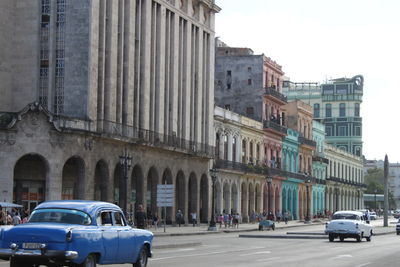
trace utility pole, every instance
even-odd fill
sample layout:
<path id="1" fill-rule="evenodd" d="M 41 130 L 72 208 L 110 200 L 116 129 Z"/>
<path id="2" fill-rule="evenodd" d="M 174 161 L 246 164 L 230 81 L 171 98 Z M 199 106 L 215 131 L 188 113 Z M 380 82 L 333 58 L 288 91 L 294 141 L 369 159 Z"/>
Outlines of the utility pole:
<path id="1" fill-rule="evenodd" d="M 384 227 L 388 227 L 388 210 L 389 206 L 388 195 L 388 176 L 389 166 L 388 157 L 389 156 L 385 155 L 384 166 Z"/>

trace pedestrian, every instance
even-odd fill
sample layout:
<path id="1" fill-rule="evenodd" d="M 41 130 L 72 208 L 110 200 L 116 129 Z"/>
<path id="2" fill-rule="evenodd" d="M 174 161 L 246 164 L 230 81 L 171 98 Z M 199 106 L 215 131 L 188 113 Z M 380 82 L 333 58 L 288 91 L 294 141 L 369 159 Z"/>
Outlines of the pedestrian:
<path id="1" fill-rule="evenodd" d="M 240 217 L 239 213 L 236 213 L 234 217 L 234 220 L 236 221 L 234 221 L 236 225 L 236 229 L 237 228 L 239 227 Z"/>
<path id="2" fill-rule="evenodd" d="M 14 214 L 12 218 L 12 223 L 13 225 L 17 225 L 21 223 L 21 218 L 18 212 L 19 211 L 14 211 Z"/>
<path id="3" fill-rule="evenodd" d="M 146 215 L 143 208 L 143 205 L 139 204 L 135 216 L 137 228 L 141 229 L 145 229 Z"/>
<path id="4" fill-rule="evenodd" d="M 191 214 L 191 218 L 193 226 L 194 228 L 196 226 L 197 222 L 197 216 L 196 212 L 192 212 Z"/>
<path id="5" fill-rule="evenodd" d="M 283 217 L 284 215 L 284 221 L 286 225 L 288 222 L 288 218 L 289 214 L 288 211 L 285 211 Z"/>
<path id="6" fill-rule="evenodd" d="M 1 206 L 0 207 L 0 225 L 5 225 L 6 223 L 6 215 L 5 215 L 3 210 Z"/>
<path id="7" fill-rule="evenodd" d="M 154 213 L 152 220 L 152 224 L 154 225 L 155 230 L 157 230 L 159 221 L 157 213 Z"/>
<path id="8" fill-rule="evenodd" d="M 22 219 L 21 223 L 27 223 L 29 218 L 30 211 L 28 210 L 26 210 L 23 212 Z"/>
<path id="9" fill-rule="evenodd" d="M 280 222 L 282 215 L 279 210 L 278 210 L 276 214 L 276 218 L 278 223 L 280 223 Z"/>
<path id="10" fill-rule="evenodd" d="M 12 225 L 13 223 L 13 221 L 10 211 L 7 211 L 6 222 L 7 225 Z"/>
<path id="11" fill-rule="evenodd" d="M 183 218 L 183 214 L 181 210 L 179 208 L 176 214 L 176 222 L 179 226 L 180 228 L 182 223 Z"/>
<path id="12" fill-rule="evenodd" d="M 229 220 L 229 215 L 225 213 L 223 216 L 223 219 L 225 228 L 227 228 Z"/>
<path id="13" fill-rule="evenodd" d="M 223 227 L 222 226 L 223 220 L 224 222 L 224 217 L 221 213 L 218 217 L 218 220 L 217 220 L 220 226 L 219 228 Z"/>

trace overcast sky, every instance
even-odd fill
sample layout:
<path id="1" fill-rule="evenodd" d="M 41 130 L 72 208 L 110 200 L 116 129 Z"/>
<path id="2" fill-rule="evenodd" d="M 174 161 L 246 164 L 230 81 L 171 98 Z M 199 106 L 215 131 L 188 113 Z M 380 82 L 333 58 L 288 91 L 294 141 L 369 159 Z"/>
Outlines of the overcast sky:
<path id="1" fill-rule="evenodd" d="M 216 4 L 223 9 L 216 16 L 216 35 L 230 46 L 249 47 L 257 54 L 263 53 L 281 65 L 285 74 L 294 82 L 323 82 L 329 78 L 352 77 L 359 74 L 364 76 L 364 93 L 361 114 L 363 118 L 363 153 L 367 159 L 383 159 L 386 153 L 391 163 L 400 162 L 400 84 L 397 80 L 400 75 L 400 0 L 245 0 L 216 0 Z"/>

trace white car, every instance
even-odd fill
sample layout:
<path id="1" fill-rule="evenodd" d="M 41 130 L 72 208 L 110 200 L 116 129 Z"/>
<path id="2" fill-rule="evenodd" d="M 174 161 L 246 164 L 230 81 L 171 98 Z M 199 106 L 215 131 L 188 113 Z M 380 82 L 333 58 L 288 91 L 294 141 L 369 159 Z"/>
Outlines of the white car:
<path id="1" fill-rule="evenodd" d="M 371 220 L 376 220 L 377 219 L 377 215 L 376 212 L 371 212 L 370 211 L 369 216 Z"/>
<path id="2" fill-rule="evenodd" d="M 367 241 L 371 241 L 372 233 L 372 226 L 366 221 L 363 213 L 358 211 L 338 211 L 333 214 L 331 221 L 326 224 L 325 234 L 328 234 L 330 242 L 333 242 L 335 238 L 339 238 L 341 242 L 346 238 L 355 238 L 359 243 L 364 237 Z"/>

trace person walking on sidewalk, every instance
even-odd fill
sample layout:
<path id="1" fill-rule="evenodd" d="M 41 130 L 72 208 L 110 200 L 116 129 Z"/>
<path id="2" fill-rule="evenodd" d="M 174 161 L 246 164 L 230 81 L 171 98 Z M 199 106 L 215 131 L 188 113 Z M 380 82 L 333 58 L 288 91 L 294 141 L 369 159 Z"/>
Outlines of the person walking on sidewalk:
<path id="1" fill-rule="evenodd" d="M 289 211 L 285 211 L 284 214 L 284 221 L 286 225 L 288 223 L 289 215 Z"/>
<path id="2" fill-rule="evenodd" d="M 177 223 L 179 227 L 181 227 L 183 216 L 183 214 L 179 208 L 176 214 L 176 223 Z"/>
<path id="3" fill-rule="evenodd" d="M 193 227 L 195 227 L 197 223 L 197 216 L 196 212 L 192 212 L 191 215 L 191 216 Z"/>
<path id="4" fill-rule="evenodd" d="M 144 211 L 143 205 L 140 204 L 138 207 L 138 211 L 137 209 L 135 216 L 137 227 L 137 228 L 141 229 L 145 229 L 146 215 Z"/>

